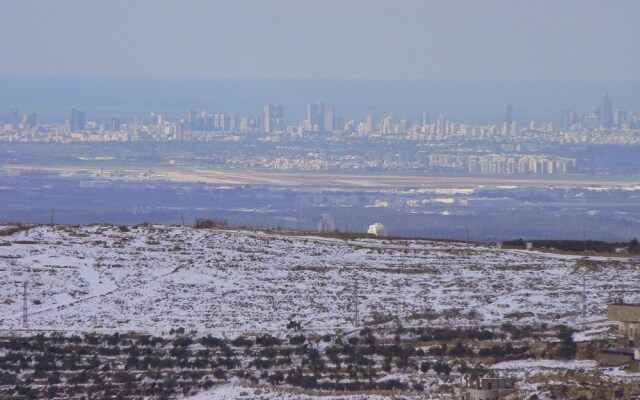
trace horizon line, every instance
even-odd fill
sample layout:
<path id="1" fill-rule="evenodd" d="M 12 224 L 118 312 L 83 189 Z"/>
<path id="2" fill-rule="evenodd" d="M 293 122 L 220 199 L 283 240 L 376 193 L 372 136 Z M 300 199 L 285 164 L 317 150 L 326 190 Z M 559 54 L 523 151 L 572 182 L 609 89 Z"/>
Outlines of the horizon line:
<path id="1" fill-rule="evenodd" d="M 381 78 L 339 77 L 248 77 L 198 76 L 170 75 L 90 75 L 86 74 L 72 75 L 40 74 L 4 74 L 0 73 L 0 78 L 43 78 L 62 79 L 66 78 L 75 79 L 172 79 L 195 80 L 224 80 L 237 81 L 241 80 L 280 81 L 386 81 L 409 82 L 525 82 L 551 82 L 593 83 L 604 82 L 633 83 L 640 83 L 640 79 L 636 80 L 632 79 L 616 79 L 610 78 L 588 79 L 577 79 L 571 78 L 567 79 L 557 78 L 553 79 L 535 78 L 396 78 L 385 77 Z"/>

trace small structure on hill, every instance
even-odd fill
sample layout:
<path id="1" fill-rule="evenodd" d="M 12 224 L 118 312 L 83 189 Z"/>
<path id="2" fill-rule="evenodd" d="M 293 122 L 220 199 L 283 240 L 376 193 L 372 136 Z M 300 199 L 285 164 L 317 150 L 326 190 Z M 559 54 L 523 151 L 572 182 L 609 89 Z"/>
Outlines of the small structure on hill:
<path id="1" fill-rule="evenodd" d="M 385 226 L 381 223 L 376 222 L 368 227 L 368 234 L 371 234 L 375 236 L 382 237 L 386 236 L 386 230 Z"/>
<path id="2" fill-rule="evenodd" d="M 491 377 L 477 378 L 473 379 L 467 375 L 463 375 L 459 386 L 454 387 L 455 399 L 462 400 L 495 400 L 506 397 L 514 392 L 514 383 L 513 379 L 502 377 Z"/>
<path id="3" fill-rule="evenodd" d="M 618 325 L 618 333 L 620 336 L 620 345 L 632 348 L 640 345 L 640 304 L 626 304 L 621 300 L 613 304 L 608 304 L 608 316 L 609 320 L 616 321 Z"/>
<path id="4" fill-rule="evenodd" d="M 609 320 L 616 321 L 618 326 L 618 336 L 617 347 L 604 349 L 600 349 L 597 358 L 599 363 L 604 366 L 612 366 L 627 365 L 631 371 L 640 371 L 640 304 L 633 304 L 625 303 L 621 297 L 613 303 L 608 305 L 608 316 Z"/>

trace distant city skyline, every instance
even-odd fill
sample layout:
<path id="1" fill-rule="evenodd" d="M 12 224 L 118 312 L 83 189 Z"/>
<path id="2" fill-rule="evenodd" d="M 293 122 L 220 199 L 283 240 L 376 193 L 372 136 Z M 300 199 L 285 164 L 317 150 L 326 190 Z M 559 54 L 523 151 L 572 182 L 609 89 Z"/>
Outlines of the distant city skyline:
<path id="1" fill-rule="evenodd" d="M 13 1 L 0 0 L 0 55 L 0 75 L 197 77 L 244 78 L 435 79 L 640 80 L 640 27 L 637 23 L 640 2 L 631 0 L 537 1 L 373 1 L 201 1 L 159 2 L 150 0 L 95 2 L 76 0 L 43 2 L 34 0 Z"/>
<path id="2" fill-rule="evenodd" d="M 360 118 L 356 115 L 337 115 L 334 106 L 322 100 L 306 104 L 306 119 L 299 115 L 286 119 L 284 106 L 280 104 L 263 104 L 262 113 L 258 112 L 243 114 L 238 109 L 227 113 L 209 109 L 188 109 L 182 119 L 178 116 L 166 114 L 155 110 L 128 118 L 122 118 L 120 114 L 94 119 L 93 122 L 101 122 L 107 129 L 118 130 L 123 122 L 132 122 L 136 124 L 143 119 L 153 120 L 152 125 L 163 125 L 170 118 L 177 119 L 184 129 L 191 131 L 228 131 L 241 130 L 240 119 L 246 120 L 244 131 L 251 127 L 265 133 L 283 132 L 287 126 L 298 124 L 300 128 L 307 132 L 325 132 L 342 131 L 347 120 L 354 122 L 363 122 L 365 131 L 372 133 L 378 124 L 382 133 L 390 133 L 395 130 L 405 131 L 409 125 L 426 126 L 432 124 L 440 133 L 444 133 L 444 125 L 447 120 L 446 115 L 434 113 L 430 110 L 424 110 L 410 117 L 404 116 L 396 118 L 395 110 L 385 110 L 376 122 L 376 117 L 370 113 Z M 602 105 L 593 105 L 589 111 L 566 108 L 559 109 L 557 117 L 550 120 L 537 120 L 523 121 L 530 124 L 539 123 L 557 123 L 557 128 L 565 129 L 577 123 L 588 128 L 619 129 L 628 117 L 635 118 L 635 110 L 614 107 L 612 98 L 606 92 L 602 97 Z M 34 127 L 37 111 L 30 110 L 20 118 L 20 110 L 15 106 L 11 106 L 4 120 L 0 116 L 0 124 L 5 123 L 16 127 L 20 125 Z M 66 124 L 70 132 L 84 129 L 88 120 L 86 111 L 71 107 L 67 115 Z M 516 126 L 513 116 L 514 105 L 507 101 L 502 107 L 502 120 L 485 123 L 487 125 Z M 393 127 L 391 124 L 399 121 L 401 125 Z M 59 123 L 64 121 L 59 118 L 54 122 Z M 435 118 L 432 122 L 430 116 Z"/>
<path id="3" fill-rule="evenodd" d="M 563 124 L 561 113 L 568 110 L 589 114 L 595 106 L 606 111 L 607 125 L 617 109 L 633 112 L 640 110 L 640 82 L 624 82 L 602 81 L 597 82 L 555 81 L 510 82 L 494 81 L 411 81 L 389 80 L 293 80 L 185 79 L 156 78 L 150 79 L 118 78 L 38 77 L 0 77 L 0 122 L 15 121 L 16 115 L 7 115 L 13 106 L 17 109 L 21 118 L 25 112 L 37 112 L 39 123 L 59 122 L 69 118 L 70 109 L 75 108 L 86 112 L 87 118 L 102 122 L 117 117 L 127 122 L 155 111 L 169 118 L 181 118 L 187 110 L 262 117 L 264 104 L 278 105 L 287 112 L 273 110 L 272 121 L 280 126 L 310 119 L 308 105 L 321 101 L 331 106 L 324 113 L 322 124 L 330 123 L 336 116 L 363 119 L 369 114 L 381 118 L 392 112 L 399 119 L 413 120 L 427 116 L 434 120 L 441 114 L 452 120 L 476 124 L 504 123 L 506 116 L 505 104 L 511 104 L 511 121 L 526 125 L 533 120 Z M 608 94 L 610 104 L 604 101 L 603 94 Z"/>

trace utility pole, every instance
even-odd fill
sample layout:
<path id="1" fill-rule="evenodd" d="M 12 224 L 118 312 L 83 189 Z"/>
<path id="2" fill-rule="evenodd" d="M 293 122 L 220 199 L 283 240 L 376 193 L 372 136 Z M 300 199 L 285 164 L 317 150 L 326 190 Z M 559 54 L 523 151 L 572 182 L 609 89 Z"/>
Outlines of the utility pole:
<path id="1" fill-rule="evenodd" d="M 583 308 L 582 312 L 583 320 L 583 327 L 586 323 L 586 302 L 587 298 L 586 291 L 586 275 L 587 274 L 583 275 Z"/>
<path id="2" fill-rule="evenodd" d="M 26 280 L 23 284 L 23 322 L 22 320 L 23 325 L 23 329 L 28 329 L 28 312 L 27 291 L 27 284 Z"/>
<path id="3" fill-rule="evenodd" d="M 53 207 L 52 206 L 51 212 L 50 225 L 53 225 L 54 221 L 54 212 L 55 208 Z"/>
<path id="4" fill-rule="evenodd" d="M 354 318 L 356 328 L 359 324 L 358 303 L 359 302 L 358 295 L 358 281 L 356 277 L 355 284 L 355 320 Z"/>
<path id="5" fill-rule="evenodd" d="M 182 222 L 182 227 L 183 227 L 185 226 L 184 215 L 185 214 L 181 214 Z"/>

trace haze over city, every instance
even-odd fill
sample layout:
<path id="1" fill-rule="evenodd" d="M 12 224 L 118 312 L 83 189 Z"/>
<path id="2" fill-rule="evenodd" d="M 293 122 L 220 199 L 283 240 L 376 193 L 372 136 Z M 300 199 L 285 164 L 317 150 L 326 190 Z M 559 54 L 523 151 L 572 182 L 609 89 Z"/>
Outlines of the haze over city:
<path id="1" fill-rule="evenodd" d="M 640 73 L 636 67 L 640 61 L 638 16 L 640 5 L 632 0 L 610 2 L 598 0 L 577 1 L 403 1 L 399 4 L 383 1 L 166 1 L 131 1 L 89 2 L 78 0 L 45 3 L 35 0 L 15 2 L 3 0 L 0 18 L 0 35 L 5 39 L 0 44 L 0 75 L 191 77 L 307 79 L 330 78 L 346 79 L 581 80 L 639 80 Z"/>

